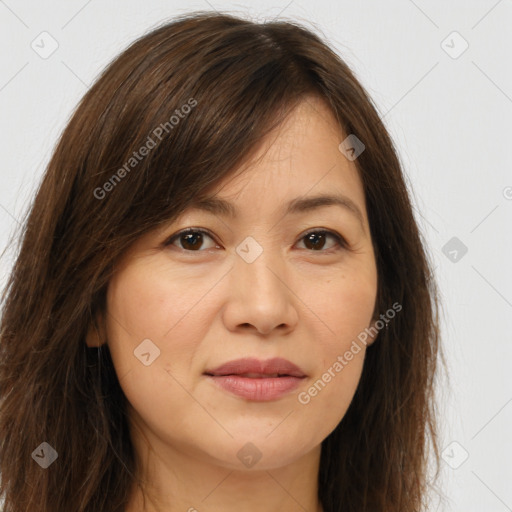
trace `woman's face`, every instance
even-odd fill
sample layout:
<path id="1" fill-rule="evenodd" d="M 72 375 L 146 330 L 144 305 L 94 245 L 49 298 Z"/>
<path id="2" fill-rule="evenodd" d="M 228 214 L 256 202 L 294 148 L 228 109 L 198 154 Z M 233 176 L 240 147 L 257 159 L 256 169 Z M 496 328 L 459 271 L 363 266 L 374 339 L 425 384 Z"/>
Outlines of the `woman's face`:
<path id="1" fill-rule="evenodd" d="M 344 137 L 327 107 L 315 98 L 303 102 L 260 150 L 261 159 L 247 163 L 243 173 L 226 181 L 214 191 L 216 198 L 230 203 L 233 215 L 224 210 L 187 209 L 177 220 L 139 239 L 124 257 L 110 283 L 107 296 L 106 335 L 119 382 L 128 400 L 132 434 L 149 442 L 158 453 L 177 452 L 228 468 L 270 469 L 283 466 L 313 452 L 342 419 L 354 395 L 361 374 L 365 352 L 365 343 L 353 342 L 371 324 L 377 292 L 377 274 L 362 185 L 355 166 L 338 148 Z M 320 195 L 340 196 L 342 204 L 302 203 Z M 194 233 L 171 237 L 179 231 L 192 226 Z M 337 242 L 337 234 L 347 242 Z"/>

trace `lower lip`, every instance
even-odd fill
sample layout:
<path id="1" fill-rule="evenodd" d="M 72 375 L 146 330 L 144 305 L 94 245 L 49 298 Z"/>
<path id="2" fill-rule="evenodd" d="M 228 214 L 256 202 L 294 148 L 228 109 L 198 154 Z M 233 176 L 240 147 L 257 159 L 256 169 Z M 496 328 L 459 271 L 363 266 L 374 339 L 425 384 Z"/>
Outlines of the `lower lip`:
<path id="1" fill-rule="evenodd" d="M 249 400 L 258 401 L 268 401 L 278 399 L 298 387 L 303 378 L 289 376 L 262 378 L 253 378 L 243 377 L 236 375 L 228 375 L 226 376 L 209 376 L 218 386 L 238 396 Z"/>

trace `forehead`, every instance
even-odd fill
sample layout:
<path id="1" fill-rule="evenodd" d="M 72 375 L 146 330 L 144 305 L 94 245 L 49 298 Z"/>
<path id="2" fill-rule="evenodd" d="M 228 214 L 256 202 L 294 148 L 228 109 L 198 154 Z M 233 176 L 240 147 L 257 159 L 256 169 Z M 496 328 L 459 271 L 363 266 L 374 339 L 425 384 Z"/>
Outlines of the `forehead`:
<path id="1" fill-rule="evenodd" d="M 331 111 L 321 99 L 309 98 L 302 101 L 274 131 L 267 135 L 256 152 L 236 170 L 234 176 L 229 176 L 205 195 L 193 202 L 189 207 L 233 218 L 240 216 L 247 210 L 256 208 L 260 211 L 270 204 L 274 210 L 278 203 L 285 214 L 299 213 L 318 207 L 332 205 L 347 209 L 363 222 L 366 216 L 364 191 L 357 166 L 340 151 L 339 146 L 345 136 Z"/>

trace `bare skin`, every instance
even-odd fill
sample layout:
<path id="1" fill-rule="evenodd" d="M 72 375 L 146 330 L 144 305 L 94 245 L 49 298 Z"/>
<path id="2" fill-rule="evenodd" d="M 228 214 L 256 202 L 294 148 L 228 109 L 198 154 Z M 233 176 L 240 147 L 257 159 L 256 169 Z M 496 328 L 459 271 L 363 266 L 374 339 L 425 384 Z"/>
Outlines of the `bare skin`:
<path id="1" fill-rule="evenodd" d="M 312 97 L 302 103 L 278 129 L 240 175 L 225 181 L 215 192 L 217 197 L 230 201 L 238 212 L 233 218 L 194 209 L 183 212 L 179 219 L 140 238 L 127 252 L 108 287 L 104 340 L 90 334 L 87 343 L 91 347 L 107 340 L 120 383 L 130 403 L 129 415 L 132 438 L 145 486 L 147 512 L 209 511 L 322 512 L 317 483 L 322 442 L 344 417 L 359 382 L 365 355 L 364 345 L 339 372 L 332 372 L 333 365 L 364 329 L 372 325 L 377 289 L 377 273 L 362 184 L 354 164 L 337 149 L 344 136 L 326 105 Z M 299 366 L 307 374 L 296 389 L 276 399 L 264 401 L 245 399 L 215 385 L 204 371 L 242 356 L 263 359 L 282 357 Z M 344 195 L 359 209 L 361 219 L 347 207 L 332 205 L 285 215 L 285 207 L 289 201 L 323 193 Z M 134 350 L 147 338 L 161 352 L 148 366 L 134 356 Z M 194 245 L 181 235 L 165 247 L 163 242 L 187 226 L 209 231 Z M 242 247 L 263 252 L 250 264 L 236 250 L 248 236 L 258 244 Z M 142 495 L 135 483 L 127 512 L 142 512 Z M 341 234 L 349 248 L 337 245 L 336 238 L 327 233 L 308 240 L 306 233 L 323 230 Z M 331 368 L 331 377 L 317 393 L 307 391 Z M 242 455 L 260 459 L 249 468 Z M 150 355 L 151 360 L 157 350 L 148 345 Z M 297 397 L 309 395 L 307 404 Z"/>

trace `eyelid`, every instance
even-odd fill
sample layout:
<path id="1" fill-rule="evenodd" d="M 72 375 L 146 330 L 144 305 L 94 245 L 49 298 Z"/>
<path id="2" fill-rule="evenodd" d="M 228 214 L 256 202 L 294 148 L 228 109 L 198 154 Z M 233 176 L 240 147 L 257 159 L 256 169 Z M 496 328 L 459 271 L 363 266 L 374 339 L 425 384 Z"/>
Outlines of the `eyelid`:
<path id="1" fill-rule="evenodd" d="M 162 245 L 166 247 L 170 245 L 180 236 L 189 233 L 195 233 L 197 232 L 208 235 L 213 240 L 217 243 L 214 235 L 209 231 L 203 228 L 195 227 L 187 227 L 173 234 L 164 241 Z M 188 252 L 203 252 L 201 251 L 185 251 Z"/>
<path id="2" fill-rule="evenodd" d="M 315 233 L 324 234 L 329 235 L 336 239 L 340 246 L 347 248 L 349 247 L 349 245 L 345 237 L 344 237 L 336 231 L 331 229 L 318 227 L 320 228 L 313 228 L 304 233 L 300 235 L 299 240 L 301 240 L 310 234 Z M 317 251 L 320 252 L 327 252 L 325 251 Z"/>
<path id="3" fill-rule="evenodd" d="M 336 231 L 328 228 L 316 227 L 310 229 L 299 236 L 297 241 L 300 241 L 310 234 L 314 233 L 330 235 L 336 240 L 337 246 L 326 250 L 317 250 L 319 251 L 310 250 L 307 252 L 330 254 L 339 250 L 351 250 L 351 246 L 343 236 Z M 214 235 L 208 229 L 197 227 L 187 227 L 173 234 L 164 241 L 162 245 L 166 247 L 173 244 L 174 241 L 180 236 L 191 232 L 194 233 L 200 233 L 205 234 L 211 238 L 217 245 L 219 245 Z M 198 253 L 208 251 L 206 250 L 191 251 L 181 250 L 188 253 Z"/>

